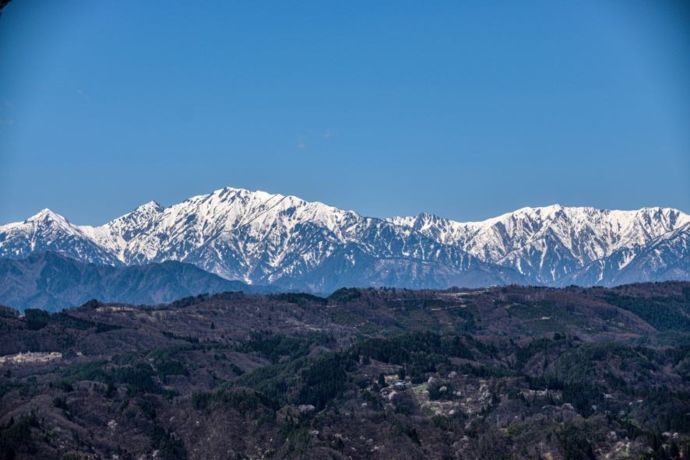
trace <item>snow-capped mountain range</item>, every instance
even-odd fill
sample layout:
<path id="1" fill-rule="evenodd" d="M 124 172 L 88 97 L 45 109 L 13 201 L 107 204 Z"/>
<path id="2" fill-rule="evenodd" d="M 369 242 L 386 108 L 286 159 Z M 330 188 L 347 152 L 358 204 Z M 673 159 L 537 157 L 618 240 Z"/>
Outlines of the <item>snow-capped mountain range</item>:
<path id="1" fill-rule="evenodd" d="M 35 252 L 52 251 L 85 262 L 112 265 L 135 265 L 172 260 L 187 262 L 228 279 L 236 279 L 247 283 L 323 292 L 346 286 L 398 286 L 415 288 L 468 287 L 512 283 L 550 285 L 609 285 L 640 281 L 690 279 L 690 216 L 676 209 L 646 208 L 634 211 L 614 211 L 580 207 L 553 206 L 522 209 L 483 221 L 463 223 L 424 213 L 414 217 L 375 218 L 290 196 L 231 188 L 225 188 L 166 207 L 151 201 L 123 216 L 97 227 L 75 225 L 47 208 L 24 221 L 0 226 L 0 258 L 24 258 Z"/>

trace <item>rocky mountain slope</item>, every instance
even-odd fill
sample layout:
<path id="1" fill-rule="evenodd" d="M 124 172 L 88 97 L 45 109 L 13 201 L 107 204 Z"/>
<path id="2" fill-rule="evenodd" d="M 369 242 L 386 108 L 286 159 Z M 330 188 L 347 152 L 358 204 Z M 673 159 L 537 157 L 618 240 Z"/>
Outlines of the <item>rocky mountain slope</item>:
<path id="1" fill-rule="evenodd" d="M 394 286 L 418 288 L 442 288 L 454 285 L 470 287 L 512 283 L 549 285 L 592 284 L 611 285 L 624 282 L 690 278 L 687 240 L 690 233 L 690 216 L 674 209 L 646 208 L 635 211 L 613 211 L 555 206 L 523 209 L 481 222 L 462 223 L 431 215 L 378 219 L 289 196 L 226 188 L 167 207 L 151 202 L 99 227 L 77 226 L 47 209 L 24 221 L 0 226 L 0 257 L 21 258 L 38 251 L 51 250 L 81 261 L 112 265 L 131 265 L 172 260 L 186 262 L 223 277 L 251 283 L 326 293 L 342 286 Z"/>
<path id="2" fill-rule="evenodd" d="M 412 218 L 394 218 L 389 221 L 408 227 L 444 244 L 461 247 L 470 254 L 498 265 L 512 267 L 537 284 L 562 285 L 571 283 L 588 285 L 597 284 L 607 285 L 620 284 L 619 278 L 628 282 L 670 279 L 687 279 L 690 272 L 682 268 L 671 274 L 663 265 L 687 264 L 690 259 L 687 245 L 677 244 L 676 249 L 658 255 L 657 264 L 648 265 L 651 248 L 670 240 L 687 240 L 690 230 L 690 216 L 677 210 L 665 208 L 645 208 L 634 211 L 613 211 L 582 207 L 569 208 L 556 205 L 541 208 L 526 208 L 481 222 L 463 223 L 425 214 Z"/>

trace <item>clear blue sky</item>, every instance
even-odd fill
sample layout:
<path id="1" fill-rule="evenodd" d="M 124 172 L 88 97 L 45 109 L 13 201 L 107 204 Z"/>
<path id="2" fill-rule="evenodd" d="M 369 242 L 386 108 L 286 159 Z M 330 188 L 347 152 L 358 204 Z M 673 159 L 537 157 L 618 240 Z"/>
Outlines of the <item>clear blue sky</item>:
<path id="1" fill-rule="evenodd" d="M 657 205 L 690 209 L 690 16 L 681 3 L 661 0 L 509 1 L 194 1 L 61 1 L 13 0 L 0 17 L 0 223 L 22 219 L 47 206 L 78 223 L 101 223 L 153 198 L 165 205 L 228 185 L 291 194 L 378 216 L 414 214 L 424 210 L 460 220 L 476 220 L 521 207 L 556 203 L 626 209 Z"/>

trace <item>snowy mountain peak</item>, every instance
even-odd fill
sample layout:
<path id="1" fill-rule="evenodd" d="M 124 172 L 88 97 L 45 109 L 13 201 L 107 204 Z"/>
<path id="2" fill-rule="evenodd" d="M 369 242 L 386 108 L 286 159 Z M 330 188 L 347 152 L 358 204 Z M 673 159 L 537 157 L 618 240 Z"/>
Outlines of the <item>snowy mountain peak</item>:
<path id="1" fill-rule="evenodd" d="M 537 207 L 525 207 L 517 210 L 509 214 L 521 214 L 528 215 L 547 216 L 551 216 L 556 214 L 564 210 L 563 206 L 559 204 L 552 204 L 552 205 Z M 575 207 L 571 209 L 576 209 Z"/>
<path id="2" fill-rule="evenodd" d="M 53 222 L 61 224 L 68 224 L 67 219 L 60 215 L 47 208 L 44 208 L 37 213 L 32 216 L 28 218 L 23 222 L 28 223 L 48 223 Z"/>
<path id="3" fill-rule="evenodd" d="M 690 216 L 671 208 L 646 208 L 630 211 L 605 210 L 588 207 L 566 207 L 559 204 L 540 207 L 527 207 L 479 222 L 458 222 L 425 212 L 412 217 L 373 218 L 294 196 L 227 187 L 165 207 L 153 200 L 99 227 L 71 225 L 65 218 L 46 209 L 23 222 L 0 226 L 0 257 L 18 258 L 42 250 L 52 250 L 83 261 L 127 265 L 174 260 L 188 262 L 224 277 L 256 284 L 279 284 L 286 287 L 321 291 L 344 285 L 389 285 L 413 287 L 443 287 L 453 284 L 465 286 L 511 282 L 537 284 L 608 283 L 624 280 L 682 277 L 690 255 L 687 246 Z"/>
<path id="4" fill-rule="evenodd" d="M 110 226 L 127 222 L 139 223 L 143 220 L 147 219 L 151 219 L 163 212 L 165 208 L 155 201 L 150 201 L 139 206 L 133 210 L 119 217 L 104 225 L 103 227 Z M 83 228 L 87 229 L 90 227 L 86 226 Z"/>
<path id="5" fill-rule="evenodd" d="M 72 224 L 64 217 L 48 209 L 44 209 L 22 222 L 11 223 L 0 227 L 0 256 L 12 258 L 23 258 L 35 253 L 49 251 L 60 253 L 87 262 L 96 262 L 110 265 L 119 264 L 118 260 L 111 254 L 94 241 L 78 227 Z"/>
<path id="6" fill-rule="evenodd" d="M 444 244 L 458 246 L 483 260 L 511 267 L 540 283 L 552 283 L 596 261 L 610 256 L 621 249 L 635 250 L 671 232 L 678 231 L 685 223 L 690 222 L 690 216 L 674 209 L 666 208 L 647 208 L 631 211 L 614 211 L 585 207 L 566 207 L 557 204 L 543 207 L 527 207 L 483 221 L 464 223 L 422 214 L 415 218 L 397 218 L 390 220 L 399 225 L 406 225 Z"/>
<path id="7" fill-rule="evenodd" d="M 136 208 L 135 212 L 147 212 L 145 213 L 154 212 L 161 212 L 165 209 L 162 205 L 155 201 L 152 200 L 148 202 L 143 204 Z"/>

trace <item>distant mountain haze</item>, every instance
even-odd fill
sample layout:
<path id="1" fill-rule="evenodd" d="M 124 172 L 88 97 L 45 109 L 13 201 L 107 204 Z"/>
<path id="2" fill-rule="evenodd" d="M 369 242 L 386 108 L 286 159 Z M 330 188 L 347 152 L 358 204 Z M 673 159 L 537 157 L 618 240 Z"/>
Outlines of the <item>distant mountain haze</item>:
<path id="1" fill-rule="evenodd" d="M 99 227 L 80 226 L 47 209 L 23 221 L 0 226 L 0 258 L 21 259 L 39 252 L 51 251 L 79 261 L 118 267 L 173 261 L 188 263 L 222 278 L 252 284 L 325 293 L 343 286 L 391 286 L 417 288 L 473 287 L 514 283 L 556 286 L 573 284 L 606 286 L 637 281 L 690 280 L 690 215 L 671 208 L 647 208 L 631 211 L 605 210 L 592 208 L 552 206 L 522 209 L 480 222 L 459 222 L 428 214 L 411 217 L 375 218 L 290 196 L 232 188 L 225 188 L 166 207 L 152 201 Z"/>
<path id="2" fill-rule="evenodd" d="M 229 291 L 266 292 L 264 288 L 249 286 L 241 282 L 227 280 L 199 269 L 193 265 L 174 261 L 133 266 L 108 266 L 82 262 L 54 253 L 34 253 L 24 260 L 0 259 L 0 303 L 20 309 L 31 308 L 41 308 L 52 311 L 80 305 L 91 299 L 114 302 L 152 305 L 169 302 L 184 297 Z"/>

